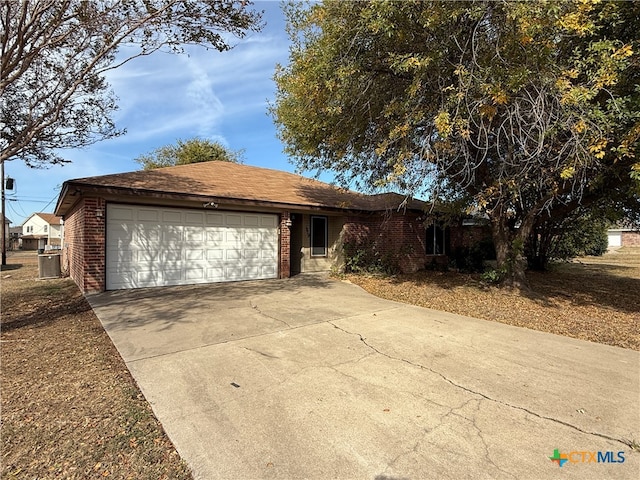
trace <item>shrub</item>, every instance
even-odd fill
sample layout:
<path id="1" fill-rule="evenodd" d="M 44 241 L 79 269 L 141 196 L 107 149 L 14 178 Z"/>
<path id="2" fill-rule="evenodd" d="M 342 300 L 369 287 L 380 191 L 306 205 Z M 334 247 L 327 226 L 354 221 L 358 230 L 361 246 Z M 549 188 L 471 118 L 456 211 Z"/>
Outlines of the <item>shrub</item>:
<path id="1" fill-rule="evenodd" d="M 381 253 L 372 241 L 358 243 L 352 242 L 346 242 L 343 248 L 345 260 L 345 273 L 375 273 L 394 274 L 399 272 L 398 262 L 394 255 L 386 253 L 386 254 Z"/>
<path id="2" fill-rule="evenodd" d="M 474 273 L 484 271 L 484 265 L 486 260 L 493 260 L 496 258 L 495 249 L 492 241 L 490 238 L 486 238 L 468 247 L 458 247 L 453 253 L 453 263 L 456 268 L 462 271 Z"/>

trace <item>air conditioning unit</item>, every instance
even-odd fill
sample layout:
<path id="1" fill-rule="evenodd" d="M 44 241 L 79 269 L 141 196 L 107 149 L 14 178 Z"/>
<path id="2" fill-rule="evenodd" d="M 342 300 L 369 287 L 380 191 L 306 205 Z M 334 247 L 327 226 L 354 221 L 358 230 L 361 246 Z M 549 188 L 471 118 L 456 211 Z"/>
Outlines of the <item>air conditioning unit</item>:
<path id="1" fill-rule="evenodd" d="M 59 278 L 61 275 L 61 269 L 60 254 L 43 254 L 38 255 L 39 279 L 52 278 Z"/>

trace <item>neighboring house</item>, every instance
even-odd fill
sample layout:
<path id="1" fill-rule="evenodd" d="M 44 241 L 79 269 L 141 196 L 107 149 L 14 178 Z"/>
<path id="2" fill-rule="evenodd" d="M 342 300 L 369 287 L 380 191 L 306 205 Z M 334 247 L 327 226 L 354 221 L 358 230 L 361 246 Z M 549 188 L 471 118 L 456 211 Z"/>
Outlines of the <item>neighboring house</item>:
<path id="1" fill-rule="evenodd" d="M 640 230 L 622 226 L 618 226 L 607 230 L 608 244 L 608 248 L 625 247 L 640 247 Z"/>
<path id="2" fill-rule="evenodd" d="M 285 172 L 226 162 L 213 161 L 158 169 L 69 180 L 64 183 L 55 211 L 64 221 L 63 267 L 84 292 L 130 288 L 290 277 L 298 273 L 324 271 L 342 266 L 344 245 L 367 245 L 386 258 L 392 258 L 403 271 L 415 271 L 447 253 L 452 238 L 464 237 L 433 225 L 425 227 L 425 202 L 411 201 L 401 206 L 405 197 L 397 194 L 365 195 L 337 188 L 328 184 Z"/>
<path id="3" fill-rule="evenodd" d="M 22 234 L 22 226 L 18 226 L 14 227 L 11 227 L 9 231 L 9 239 L 8 250 L 16 250 L 19 248 Z"/>
<path id="4" fill-rule="evenodd" d="M 47 248 L 60 248 L 62 244 L 62 226 L 61 217 L 55 215 L 50 213 L 34 213 L 22 224 L 21 248 L 24 250 L 43 250 Z"/>

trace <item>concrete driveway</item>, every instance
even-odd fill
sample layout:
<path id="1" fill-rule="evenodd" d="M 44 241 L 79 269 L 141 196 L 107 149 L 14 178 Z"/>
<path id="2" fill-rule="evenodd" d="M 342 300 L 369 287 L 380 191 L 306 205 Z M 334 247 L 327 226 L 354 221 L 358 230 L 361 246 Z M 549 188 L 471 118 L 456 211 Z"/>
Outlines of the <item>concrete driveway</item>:
<path id="1" fill-rule="evenodd" d="M 396 303 L 374 297 L 354 285 L 315 274 L 292 279 L 109 292 L 88 298 L 164 428 L 197 479 L 394 479 L 566 479 L 640 478 L 640 353 L 632 351 Z M 556 449 L 564 461 L 561 467 L 550 459 Z"/>

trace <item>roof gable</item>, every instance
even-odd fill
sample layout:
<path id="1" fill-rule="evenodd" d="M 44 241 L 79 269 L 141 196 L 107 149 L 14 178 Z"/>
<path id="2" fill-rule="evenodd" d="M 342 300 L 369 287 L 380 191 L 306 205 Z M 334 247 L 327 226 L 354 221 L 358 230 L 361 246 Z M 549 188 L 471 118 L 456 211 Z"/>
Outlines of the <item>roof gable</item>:
<path id="1" fill-rule="evenodd" d="M 38 212 L 32 214 L 23 222 L 23 226 L 31 223 L 40 224 L 45 223 L 49 225 L 60 225 L 62 219 L 61 217 L 51 213 Z"/>

